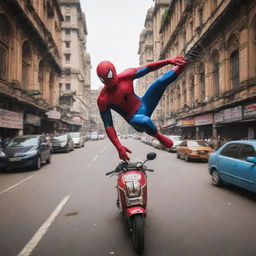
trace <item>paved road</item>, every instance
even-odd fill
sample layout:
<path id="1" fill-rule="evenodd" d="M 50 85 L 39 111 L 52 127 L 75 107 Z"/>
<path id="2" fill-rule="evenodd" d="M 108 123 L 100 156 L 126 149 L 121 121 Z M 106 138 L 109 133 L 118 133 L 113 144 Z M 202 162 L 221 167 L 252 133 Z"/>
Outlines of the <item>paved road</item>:
<path id="1" fill-rule="evenodd" d="M 106 171 L 112 170 L 118 161 L 117 155 L 110 142 L 106 139 L 98 142 L 86 142 L 85 147 L 66 154 L 54 154 L 51 165 L 45 165 L 38 171 L 0 173 L 0 256 L 26 255 L 43 256 L 105 256 L 109 255 L 128 256 L 135 255 L 132 249 L 130 236 L 114 203 L 116 197 L 115 186 L 115 177 L 109 178 L 104 175 Z M 195 256 L 255 256 L 256 240 L 255 236 L 256 224 L 255 218 L 256 206 L 255 195 L 230 185 L 223 188 L 216 188 L 211 185 L 206 163 L 194 162 L 190 163 L 177 159 L 175 154 L 157 150 L 134 139 L 123 140 L 124 145 L 133 150 L 132 160 L 143 160 L 148 152 L 153 151 L 157 152 L 158 158 L 147 165 L 155 169 L 154 173 L 148 173 L 149 198 L 148 215 L 146 219 L 146 242 L 144 255 L 151 256 Z"/>

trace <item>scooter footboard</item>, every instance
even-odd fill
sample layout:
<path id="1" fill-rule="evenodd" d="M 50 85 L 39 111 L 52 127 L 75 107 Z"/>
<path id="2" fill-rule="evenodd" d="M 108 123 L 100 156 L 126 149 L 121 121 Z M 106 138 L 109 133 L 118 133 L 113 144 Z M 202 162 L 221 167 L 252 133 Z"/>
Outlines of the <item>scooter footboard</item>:
<path id="1" fill-rule="evenodd" d="M 129 216 L 129 217 L 136 214 L 143 214 L 145 216 L 147 212 L 146 211 L 143 207 L 139 206 L 133 206 L 135 207 L 131 207 L 127 209 L 127 216 Z"/>

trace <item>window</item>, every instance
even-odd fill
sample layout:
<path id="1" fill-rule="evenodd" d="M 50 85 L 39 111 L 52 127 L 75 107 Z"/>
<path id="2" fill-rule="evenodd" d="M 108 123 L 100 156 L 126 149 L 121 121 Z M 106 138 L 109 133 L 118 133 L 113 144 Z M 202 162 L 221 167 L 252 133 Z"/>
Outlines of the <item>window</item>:
<path id="1" fill-rule="evenodd" d="M 70 62 L 70 60 L 71 54 L 65 54 L 65 58 L 66 62 Z"/>
<path id="2" fill-rule="evenodd" d="M 71 68 L 65 68 L 65 76 L 70 76 L 71 74 Z"/>
<path id="3" fill-rule="evenodd" d="M 59 83 L 59 89 L 62 89 L 62 83 Z"/>
<path id="4" fill-rule="evenodd" d="M 40 91 L 43 98 L 44 96 L 44 88 L 45 72 L 45 67 L 44 67 L 45 65 L 42 60 L 41 60 L 39 64 L 38 80 L 40 87 Z"/>
<path id="5" fill-rule="evenodd" d="M 70 90 L 71 88 L 71 84 L 70 83 L 66 83 L 66 90 Z"/>
<path id="6" fill-rule="evenodd" d="M 69 29 L 65 29 L 65 33 L 66 35 L 70 35 L 71 34 L 71 30 Z"/>
<path id="7" fill-rule="evenodd" d="M 242 147 L 242 148 L 239 154 L 239 159 L 241 159 L 246 160 L 248 156 L 249 157 L 256 157 L 256 153 L 254 148 L 253 146 L 248 144 L 244 144 Z"/>
<path id="8" fill-rule="evenodd" d="M 7 77 L 7 61 L 9 45 L 10 37 L 10 28 L 8 20 L 4 14 L 0 14 L 0 64 L 0 79 L 1 79 L 5 80 Z"/>
<path id="9" fill-rule="evenodd" d="M 199 25 L 200 27 L 203 23 L 203 7 L 198 10 L 199 20 Z"/>
<path id="10" fill-rule="evenodd" d="M 67 23 L 71 23 L 71 16 L 65 16 L 65 22 Z"/>
<path id="11" fill-rule="evenodd" d="M 238 152 L 241 146 L 240 144 L 228 144 L 222 151 L 220 154 L 220 155 L 228 157 L 237 158 L 238 158 Z"/>
<path id="12" fill-rule="evenodd" d="M 220 91 L 219 84 L 219 55 L 217 51 L 216 50 L 212 57 L 213 61 L 213 95 L 219 95 Z"/>
<path id="13" fill-rule="evenodd" d="M 66 48 L 70 48 L 71 42 L 69 41 L 65 41 L 65 44 Z"/>
<path id="14" fill-rule="evenodd" d="M 24 89 L 28 89 L 29 85 L 30 68 L 31 58 L 31 49 L 29 44 L 28 41 L 26 41 L 23 43 L 22 50 L 22 85 Z"/>
<path id="15" fill-rule="evenodd" d="M 232 52 L 230 56 L 231 70 L 231 75 L 232 87 L 234 88 L 238 88 L 239 86 L 239 54 L 238 50 L 236 50 Z"/>
<path id="16" fill-rule="evenodd" d="M 200 88 L 200 93 L 201 101 L 204 101 L 205 97 L 205 68 L 203 63 L 201 63 L 199 67 L 199 72 L 200 72 L 199 76 Z"/>

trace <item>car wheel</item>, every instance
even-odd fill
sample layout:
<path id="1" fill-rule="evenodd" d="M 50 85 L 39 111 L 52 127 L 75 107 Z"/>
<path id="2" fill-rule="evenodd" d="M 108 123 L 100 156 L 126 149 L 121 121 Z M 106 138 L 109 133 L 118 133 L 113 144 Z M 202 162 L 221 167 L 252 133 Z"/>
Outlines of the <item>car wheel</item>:
<path id="1" fill-rule="evenodd" d="M 41 158 L 39 155 L 36 160 L 36 163 L 34 167 L 34 170 L 39 170 L 41 167 Z"/>
<path id="2" fill-rule="evenodd" d="M 177 152 L 176 156 L 179 160 L 180 156 Z"/>
<path id="3" fill-rule="evenodd" d="M 215 186 L 220 187 L 223 183 L 220 177 L 219 176 L 218 171 L 215 169 L 214 169 L 211 174 L 212 180 L 212 184 Z"/>
<path id="4" fill-rule="evenodd" d="M 190 159 L 188 155 L 189 154 L 185 154 L 185 161 L 188 162 L 190 161 Z"/>
<path id="5" fill-rule="evenodd" d="M 46 161 L 47 164 L 50 164 L 51 162 L 51 153 Z"/>
<path id="6" fill-rule="evenodd" d="M 66 145 L 65 151 L 67 154 L 70 150 L 68 145 Z"/>

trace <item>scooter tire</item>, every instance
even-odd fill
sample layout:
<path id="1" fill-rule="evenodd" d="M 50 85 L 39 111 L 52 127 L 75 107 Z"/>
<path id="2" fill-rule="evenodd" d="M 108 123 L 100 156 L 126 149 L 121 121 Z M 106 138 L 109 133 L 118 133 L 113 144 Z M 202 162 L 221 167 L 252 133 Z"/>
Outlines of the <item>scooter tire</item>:
<path id="1" fill-rule="evenodd" d="M 140 254 L 143 252 L 144 248 L 144 216 L 142 215 L 134 215 L 132 219 L 132 235 L 133 247 L 136 253 Z"/>

